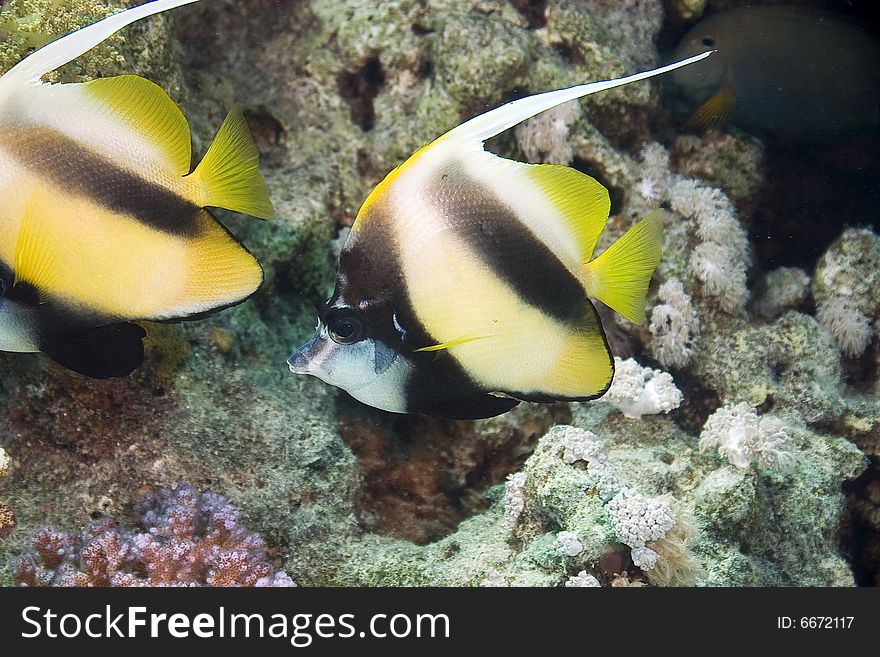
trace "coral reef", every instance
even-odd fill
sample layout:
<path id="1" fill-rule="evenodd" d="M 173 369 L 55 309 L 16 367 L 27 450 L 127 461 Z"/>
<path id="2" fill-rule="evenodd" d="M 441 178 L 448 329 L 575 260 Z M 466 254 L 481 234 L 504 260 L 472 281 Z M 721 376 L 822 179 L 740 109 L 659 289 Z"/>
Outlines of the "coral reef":
<path id="1" fill-rule="evenodd" d="M 844 352 L 849 356 L 857 356 L 863 353 L 873 338 L 876 331 L 871 325 L 880 315 L 880 238 L 869 229 L 847 229 L 836 242 L 832 244 L 817 264 L 812 283 L 812 292 L 817 304 L 817 320 L 834 335 Z"/>
<path id="2" fill-rule="evenodd" d="M 645 415 L 652 415 L 660 413 L 668 413 L 680 405 L 683 398 L 681 393 L 675 385 L 671 376 L 667 373 L 647 367 L 642 367 L 633 359 L 622 360 L 615 356 L 615 371 L 611 386 L 601 398 L 601 402 L 610 404 L 619 410 L 628 418 L 638 419 Z"/>
<path id="3" fill-rule="evenodd" d="M 0 539 L 6 538 L 17 524 L 17 520 L 13 509 L 6 504 L 0 503 Z M 4 449 L 0 446 L 0 483 L 5 478 L 8 473 L 11 466 L 11 459 Z"/>
<path id="4" fill-rule="evenodd" d="M 249 302 L 203 321 L 151 330 L 145 368 L 125 380 L 92 382 L 62 371 L 37 355 L 0 353 L 0 447 L 15 459 L 0 492 L 17 523 L 0 544 L 0 564 L 23 555 L 35 582 L 110 577 L 105 557 L 121 544 L 129 550 L 114 572 L 122 582 L 147 581 L 149 564 L 166 558 L 171 534 L 148 534 L 139 523 L 169 528 L 175 506 L 209 505 L 211 517 L 227 517 L 218 498 L 143 494 L 184 481 L 223 495 L 268 547 L 237 533 L 241 553 L 288 572 L 302 585 L 635 586 L 648 585 L 843 585 L 871 581 L 876 571 L 875 485 L 880 441 L 880 339 L 869 337 L 859 359 L 840 337 L 840 308 L 857 311 L 856 334 L 877 330 L 880 259 L 876 234 L 864 228 L 846 230 L 834 244 L 815 247 L 820 260 L 768 265 L 758 258 L 752 215 L 765 183 L 761 142 L 732 132 L 674 136 L 666 127 L 657 83 L 633 85 L 567 106 L 492 141 L 488 147 L 506 157 L 569 163 L 609 187 L 613 212 L 598 248 L 605 247 L 648 211 L 665 208 L 664 254 L 648 296 L 648 326 L 602 318 L 622 372 L 631 371 L 630 419 L 609 403 L 523 405 L 499 419 L 459 423 L 393 416 L 363 407 L 317 380 L 289 376 L 284 358 L 314 330 L 312 299 L 328 295 L 339 246 L 367 192 L 404 158 L 460 121 L 523 94 L 606 78 L 653 66 L 664 13 L 662 1 L 552 0 L 543 3 L 436 0 L 290 2 L 211 0 L 143 22 L 63 72 L 62 80 L 135 71 L 157 81 L 180 103 L 192 126 L 196 153 L 203 151 L 229 106 L 242 106 L 257 140 L 278 219 L 268 222 L 217 213 L 265 266 L 266 284 Z M 117 2 L 7 0 L 2 20 L 18 20 L 37 6 L 44 26 L 68 4 L 83 10 L 62 20 L 88 22 L 88 11 L 111 11 Z M 30 36 L 10 34 L 3 51 L 7 67 L 27 50 Z M 158 578 L 208 581 L 207 569 L 154 569 Z M 88 528 L 79 534 L 46 530 L 36 535 L 46 554 L 35 551 L 30 538 L 44 525 Z M 682 21 L 700 12 L 702 2 L 670 2 Z M 234 559 L 222 564 L 231 579 L 243 576 Z M 852 530 L 841 540 L 841 517 Z"/>
<path id="5" fill-rule="evenodd" d="M 173 491 L 166 489 L 145 495 L 134 507 L 140 519 L 141 531 L 135 533 L 117 527 L 112 519 L 106 518 L 91 524 L 77 534 L 42 527 L 31 538 L 31 552 L 13 561 L 10 566 L 15 584 L 24 586 L 295 586 L 285 572 L 275 572 L 266 561 L 264 544 L 258 535 L 249 533 L 239 522 L 239 512 L 221 496 L 209 493 L 199 494 L 189 486 L 181 485 Z"/>
<path id="6" fill-rule="evenodd" d="M 651 353 L 664 367 L 682 368 L 690 363 L 696 355 L 696 344 L 699 338 L 699 320 L 689 295 L 685 293 L 680 281 L 673 277 L 662 284 L 657 291 L 658 303 L 652 308 L 649 328 L 651 339 L 648 346 Z"/>
<path id="7" fill-rule="evenodd" d="M 748 468 L 754 461 L 759 467 L 774 468 L 782 472 L 792 471 L 796 457 L 794 448 L 786 431 L 784 423 L 778 417 L 766 416 L 759 419 L 757 412 L 744 403 L 734 405 L 726 405 L 716 411 L 708 418 L 700 436 L 699 448 L 701 452 L 711 449 L 717 448 L 719 454 L 738 468 Z"/>

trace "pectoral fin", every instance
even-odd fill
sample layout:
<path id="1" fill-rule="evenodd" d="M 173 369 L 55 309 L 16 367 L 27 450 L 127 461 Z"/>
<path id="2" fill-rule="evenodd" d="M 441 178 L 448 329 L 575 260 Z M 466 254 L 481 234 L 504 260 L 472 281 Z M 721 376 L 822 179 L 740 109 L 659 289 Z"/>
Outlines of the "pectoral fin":
<path id="1" fill-rule="evenodd" d="M 705 130 L 723 125 L 728 119 L 735 103 L 735 99 L 732 88 L 724 83 L 718 90 L 698 107 L 687 121 L 687 126 L 701 130 Z"/>
<path id="2" fill-rule="evenodd" d="M 415 349 L 416 352 L 436 352 L 445 350 L 463 344 L 488 337 L 489 336 L 476 336 L 472 337 L 462 337 L 438 344 Z"/>

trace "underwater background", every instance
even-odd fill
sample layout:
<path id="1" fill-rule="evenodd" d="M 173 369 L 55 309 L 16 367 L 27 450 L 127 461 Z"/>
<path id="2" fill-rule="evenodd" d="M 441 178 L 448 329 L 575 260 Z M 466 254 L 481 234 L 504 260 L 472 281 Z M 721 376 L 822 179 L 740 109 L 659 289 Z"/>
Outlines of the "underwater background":
<path id="1" fill-rule="evenodd" d="M 490 150 L 521 161 L 567 164 L 596 178 L 611 191 L 612 216 L 598 246 L 608 246 L 635 221 L 660 206 L 669 211 L 661 260 L 648 296 L 648 323 L 638 327 L 603 310 L 602 322 L 627 384 L 597 403 L 525 404 L 489 420 L 453 421 L 380 412 L 311 377 L 292 376 L 285 361 L 315 330 L 314 304 L 332 292 L 338 252 L 364 198 L 385 175 L 417 149 L 473 115 L 528 94 L 626 75 L 666 62 L 692 23 L 732 7 L 783 3 L 839 12 L 878 35 L 869 1 L 745 2 L 718 0 L 245 0 L 206 0 L 135 24 L 57 72 L 60 82 L 135 72 L 159 84 L 180 105 L 192 128 L 195 154 L 202 155 L 229 108 L 242 107 L 258 146 L 276 218 L 265 222 L 220 211 L 218 217 L 264 265 L 265 285 L 247 302 L 201 321 L 144 325 L 148 335 L 145 366 L 127 378 L 100 381 L 73 374 L 40 355 L 0 353 L 0 580 L 2 584 L 172 583 L 290 585 L 603 585 L 837 586 L 876 585 L 880 579 L 880 150 L 876 124 L 859 133 L 817 137 L 748 133 L 731 123 L 702 131 L 684 127 L 690 108 L 666 79 L 637 83 L 552 109 L 491 141 Z M 0 71 L 34 48 L 127 5 L 93 0 L 4 0 L 0 9 Z M 678 405 L 654 398 L 673 384 L 681 392 Z"/>

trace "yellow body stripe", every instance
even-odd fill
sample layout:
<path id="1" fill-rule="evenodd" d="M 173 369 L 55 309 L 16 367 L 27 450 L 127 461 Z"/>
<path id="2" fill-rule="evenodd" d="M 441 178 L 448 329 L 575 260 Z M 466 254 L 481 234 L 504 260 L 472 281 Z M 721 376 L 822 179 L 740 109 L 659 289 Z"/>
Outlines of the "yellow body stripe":
<path id="1" fill-rule="evenodd" d="M 30 198 L 40 199 L 33 209 L 40 217 L 33 222 L 41 228 L 40 247 L 54 254 L 52 282 L 40 291 L 52 297 L 105 315 L 123 318 L 168 319 L 205 311 L 243 299 L 257 289 L 261 281 L 261 271 L 254 258 L 238 244 L 205 212 L 201 211 L 199 236 L 185 238 L 153 229 L 138 221 L 100 207 L 89 199 L 67 195 L 43 185 L 34 175 L 22 174 L 17 180 L 20 194 L 3 194 L 4 198 L 18 198 L 19 202 L 1 208 L 0 257 L 10 264 L 14 260 L 15 242 L 9 237 L 18 235 L 20 226 L 11 218 L 23 216 Z"/>
<path id="2" fill-rule="evenodd" d="M 565 326 L 523 302 L 516 292 L 499 279 L 480 262 L 479 254 L 474 253 L 448 230 L 430 240 L 408 246 L 403 261 L 411 302 L 426 330 L 441 342 L 453 342 L 461 335 L 486 335 L 485 339 L 473 340 L 450 346 L 448 350 L 471 377 L 487 390 L 568 398 L 592 396 L 604 389 L 611 376 L 609 357 L 600 332 L 579 333 L 577 327 Z"/>

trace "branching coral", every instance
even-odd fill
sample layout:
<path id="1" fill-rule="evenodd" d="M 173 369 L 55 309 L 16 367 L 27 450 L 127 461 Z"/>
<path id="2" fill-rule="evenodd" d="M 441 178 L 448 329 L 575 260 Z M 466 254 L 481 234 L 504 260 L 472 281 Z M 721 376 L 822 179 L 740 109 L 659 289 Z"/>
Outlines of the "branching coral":
<path id="1" fill-rule="evenodd" d="M 119 528 L 110 517 L 94 523 L 78 533 L 58 531 L 47 527 L 37 531 L 31 539 L 32 552 L 12 561 L 10 568 L 15 582 L 22 586 L 294 586 L 293 581 L 283 572 L 275 572 L 265 560 L 264 543 L 258 535 L 249 533 L 239 522 L 239 512 L 221 496 L 210 493 L 200 494 L 188 485 L 180 485 L 173 491 L 166 489 L 145 495 L 135 508 L 139 515 L 142 532 L 135 533 Z"/>
<path id="2" fill-rule="evenodd" d="M 612 528 L 620 541 L 631 548 L 633 561 L 639 567 L 647 570 L 656 566 L 659 553 L 645 546 L 647 542 L 661 539 L 675 525 L 675 521 L 667 504 L 660 499 L 650 498 L 630 489 L 624 489 L 609 502 L 606 509 Z"/>
<path id="3" fill-rule="evenodd" d="M 15 526 L 17 521 L 14 512 L 11 507 L 4 504 L 0 504 L 0 538 L 5 538 Z M 11 460 L 4 449 L 0 446 L 0 481 L 8 474 L 11 465 Z"/>
<path id="4" fill-rule="evenodd" d="M 571 557 L 575 557 L 583 551 L 583 546 L 575 533 L 568 531 L 562 531 L 557 534 L 555 545 L 557 552 L 563 555 Z"/>
<path id="5" fill-rule="evenodd" d="M 588 431 L 571 427 L 559 427 L 558 431 L 562 432 L 561 441 L 563 446 L 562 457 L 565 463 L 571 465 L 578 461 L 583 461 L 587 463 L 587 472 L 595 480 L 596 489 L 600 497 L 604 500 L 608 500 L 618 493 L 621 487 L 621 483 L 614 473 L 613 469 L 603 448 L 596 435 Z"/>
<path id="6" fill-rule="evenodd" d="M 834 335 L 844 353 L 849 356 L 854 357 L 862 354 L 868 346 L 873 336 L 873 332 L 870 321 L 849 298 L 841 296 L 836 296 L 817 302 L 816 318 L 828 331 Z"/>
<path id="7" fill-rule="evenodd" d="M 523 491 L 527 478 L 525 473 L 520 472 L 509 475 L 508 479 L 505 485 L 505 492 L 504 505 L 505 509 L 504 526 L 509 531 L 513 531 L 524 509 L 525 504 L 525 500 L 523 496 Z"/>
<path id="8" fill-rule="evenodd" d="M 487 572 L 485 577 L 479 583 L 479 587 L 505 587 L 509 586 L 507 580 L 496 570 L 492 569 Z"/>
<path id="9" fill-rule="evenodd" d="M 868 229 L 847 229 L 836 242 L 832 244 L 817 264 L 811 290 L 817 303 L 817 320 L 836 337 L 841 348 L 848 356 L 857 356 L 864 352 L 871 340 L 874 332 L 869 322 L 880 317 L 880 242 L 878 235 Z"/>
<path id="10" fill-rule="evenodd" d="M 665 202 L 678 214 L 691 222 L 689 231 L 698 243 L 693 247 L 689 262 L 691 274 L 701 283 L 704 296 L 714 299 L 720 308 L 729 313 L 741 312 L 748 298 L 745 273 L 750 260 L 748 237 L 737 219 L 733 205 L 728 197 L 719 189 L 711 187 L 697 180 L 674 174 L 669 170 L 669 156 L 660 144 L 646 145 L 641 154 L 643 176 L 637 188 L 642 197 L 656 205 Z"/>
<path id="11" fill-rule="evenodd" d="M 696 342 L 699 337 L 700 326 L 697 314 L 692 304 L 690 295 L 686 294 L 680 281 L 676 278 L 672 278 L 659 286 L 658 295 L 659 303 L 652 309 L 649 329 L 651 336 L 649 347 L 650 352 L 664 367 L 681 368 L 690 363 L 696 355 Z"/>
<path id="12" fill-rule="evenodd" d="M 662 371 L 640 366 L 634 359 L 623 360 L 615 356 L 615 374 L 610 388 L 600 400 L 616 407 L 628 418 L 638 419 L 645 415 L 651 415 L 670 412 L 681 404 L 683 398 L 670 375 Z"/>
<path id="13" fill-rule="evenodd" d="M 771 416 L 759 417 L 756 411 L 745 402 L 734 405 L 728 404 L 720 408 L 708 418 L 701 433 L 699 447 L 701 452 L 714 448 L 734 466 L 746 470 L 754 461 L 761 467 L 773 468 L 781 472 L 792 471 L 796 460 L 794 447 L 781 419 Z"/>
<path id="14" fill-rule="evenodd" d="M 4 72 L 34 49 L 41 47 L 62 36 L 113 14 L 122 7 L 121 3 L 105 2 L 98 0 L 20 0 L 6 0 L 0 10 L 0 72 Z M 99 45 L 86 56 L 71 66 L 77 71 L 76 75 L 63 77 L 78 80 L 96 76 L 102 66 L 119 63 L 125 60 L 116 48 L 123 41 L 123 37 L 116 35 Z M 54 80 L 58 78 L 58 73 L 54 71 L 48 78 Z"/>
<path id="15" fill-rule="evenodd" d="M 528 161 L 567 165 L 571 163 L 574 157 L 574 151 L 568 139 L 570 126 L 581 116 L 580 106 L 577 101 L 572 101 L 542 113 L 516 127 L 515 134 L 519 145 Z"/>

